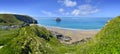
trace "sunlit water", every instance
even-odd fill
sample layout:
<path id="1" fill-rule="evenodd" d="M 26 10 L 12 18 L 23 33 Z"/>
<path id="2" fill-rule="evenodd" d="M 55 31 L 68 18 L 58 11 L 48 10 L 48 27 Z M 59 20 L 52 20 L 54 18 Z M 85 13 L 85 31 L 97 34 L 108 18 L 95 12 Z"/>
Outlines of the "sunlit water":
<path id="1" fill-rule="evenodd" d="M 111 19 L 112 18 L 106 17 L 82 17 L 84 18 L 80 17 L 59 17 L 61 18 L 61 22 L 56 22 L 56 17 L 37 17 L 37 19 L 39 23 L 39 25 L 49 26 L 56 27 L 64 28 L 73 29 L 87 29 L 85 30 L 94 29 L 101 29 L 103 27 L 105 26 L 103 25 L 107 24 L 105 23 Z"/>

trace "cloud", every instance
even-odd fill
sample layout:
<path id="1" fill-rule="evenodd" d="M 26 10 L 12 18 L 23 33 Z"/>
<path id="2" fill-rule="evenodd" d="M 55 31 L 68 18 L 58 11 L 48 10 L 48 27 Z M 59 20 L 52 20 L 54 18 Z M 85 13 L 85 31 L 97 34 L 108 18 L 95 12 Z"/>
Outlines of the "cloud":
<path id="1" fill-rule="evenodd" d="M 16 14 L 18 13 L 8 12 L 4 11 L 0 11 L 0 14 Z"/>
<path id="2" fill-rule="evenodd" d="M 40 11 L 44 14 L 49 16 L 53 16 L 55 15 L 51 12 L 46 11 L 42 10 L 44 11 Z"/>
<path id="3" fill-rule="evenodd" d="M 0 11 L 0 14 L 17 14 L 24 15 L 28 15 L 24 13 L 20 13 L 10 12 L 4 11 Z"/>
<path id="4" fill-rule="evenodd" d="M 64 10 L 65 9 L 61 8 L 60 7 L 59 12 L 64 12 Z"/>
<path id="5" fill-rule="evenodd" d="M 77 1 L 75 1 L 75 0 L 73 1 L 73 0 L 58 0 L 59 3 L 61 3 L 66 6 L 65 8 L 62 7 L 57 11 L 63 15 L 72 15 L 72 16 L 85 16 L 86 15 L 94 14 L 96 13 L 99 12 L 100 9 L 98 8 L 98 5 L 100 2 L 98 0 L 84 0 L 85 3 L 84 4 L 77 5 Z M 70 6 L 71 8 L 69 8 Z M 76 8 L 76 7 L 78 7 Z M 68 8 L 69 8 L 69 9 Z M 67 9 L 67 10 L 66 10 Z"/>
<path id="6" fill-rule="evenodd" d="M 64 12 L 61 14 L 65 15 L 69 15 L 70 13 L 68 12 Z"/>
<path id="7" fill-rule="evenodd" d="M 83 4 L 85 5 L 81 5 L 76 9 L 75 9 L 70 13 L 75 16 L 87 15 L 96 13 L 100 10 L 94 6 L 93 6 L 89 4 Z"/>
<path id="8" fill-rule="evenodd" d="M 60 0 L 57 2 L 59 2 L 66 6 L 67 7 L 73 7 L 77 5 L 77 2 L 76 1 L 68 0 L 63 0 L 65 1 Z"/>
<path id="9" fill-rule="evenodd" d="M 67 12 L 64 12 L 66 11 L 62 8 L 61 7 L 58 11 L 63 15 L 69 15 L 71 13 Z"/>

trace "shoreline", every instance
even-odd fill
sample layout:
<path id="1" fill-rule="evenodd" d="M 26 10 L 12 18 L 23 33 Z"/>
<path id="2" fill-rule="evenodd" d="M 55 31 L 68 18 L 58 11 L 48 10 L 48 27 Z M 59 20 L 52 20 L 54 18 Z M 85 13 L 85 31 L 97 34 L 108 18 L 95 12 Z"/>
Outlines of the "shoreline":
<path id="1" fill-rule="evenodd" d="M 54 28 L 67 30 L 82 30 L 86 31 L 84 30 L 89 31 L 94 30 L 97 31 L 95 30 L 100 31 L 101 27 L 100 29 L 80 29 L 68 28 L 61 27 L 53 26 L 48 26 L 40 24 L 38 24 L 36 25 L 42 26 L 46 28 Z"/>
<path id="2" fill-rule="evenodd" d="M 61 34 L 65 37 L 71 37 L 71 40 L 68 42 L 63 42 L 67 44 L 72 44 L 72 43 L 80 41 L 84 39 L 89 39 L 95 36 L 100 30 L 84 30 L 78 29 L 74 29 L 70 30 L 72 29 L 67 29 L 56 27 L 46 26 L 42 26 L 44 27 L 48 30 L 54 32 L 60 33 Z M 40 24 L 39 26 L 41 26 Z"/>

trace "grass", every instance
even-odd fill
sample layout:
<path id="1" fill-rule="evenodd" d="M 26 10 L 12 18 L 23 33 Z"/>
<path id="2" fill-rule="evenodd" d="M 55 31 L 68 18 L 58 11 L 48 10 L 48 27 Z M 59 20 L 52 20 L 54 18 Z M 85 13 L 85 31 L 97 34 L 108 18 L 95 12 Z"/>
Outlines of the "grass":
<path id="1" fill-rule="evenodd" d="M 15 17 L 14 15 L 10 14 L 0 14 L 0 25 L 17 25 L 15 24 L 19 25 L 23 23 L 24 22 L 22 22 Z M 11 19 L 12 19 L 12 20 L 11 21 Z"/>
<path id="2" fill-rule="evenodd" d="M 119 54 L 120 52 L 120 44 L 119 46 L 120 42 L 119 39 L 120 41 L 120 17 L 116 17 L 115 19 L 110 20 L 110 22 L 108 22 L 104 28 L 92 39 L 88 42 L 83 44 L 82 43 L 80 47 L 79 45 L 79 50 L 76 52 L 79 54 L 79 53 L 84 54 Z"/>
<path id="3" fill-rule="evenodd" d="M 18 35 L 19 29 L 15 29 L 13 30 L 4 30 L 0 31 L 0 45 L 3 45 L 7 43 L 12 39 Z"/>
<path id="4" fill-rule="evenodd" d="M 58 47 L 63 45 L 61 44 L 60 43 L 56 38 L 51 36 L 50 32 L 45 29 L 46 28 L 35 26 L 29 26 L 27 27 L 21 28 L 19 31 L 18 35 L 14 37 L 13 35 L 14 34 L 15 30 L 13 33 L 9 31 L 11 33 L 9 34 L 8 32 L 9 37 L 7 39 L 6 37 L 6 41 L 3 41 L 5 40 L 3 39 L 1 39 L 1 42 L 3 44 L 2 42 L 5 42 L 3 46 L 5 46 L 1 49 L 0 50 L 0 54 L 9 54 L 7 53 L 12 54 L 29 54 L 27 53 L 38 54 L 36 53 L 41 54 L 52 54 L 54 53 L 52 52 L 57 53 L 57 50 L 59 53 L 59 51 Z M 0 33 L 5 32 L 7 31 L 3 31 Z M 12 40 L 7 40 L 9 39 L 13 39 Z M 4 34 L 1 35 L 6 36 Z M 16 32 L 15 35 L 17 34 Z M 8 43 L 7 41 L 9 41 Z"/>
<path id="5" fill-rule="evenodd" d="M 26 24 L 33 24 L 31 23 L 36 24 L 37 24 L 37 21 L 31 17 L 26 15 L 12 14 L 0 14 L 0 25 L 6 25 L 4 26 L 8 25 L 6 26 L 17 25 L 21 25 L 19 26 L 23 25 L 22 26 Z"/>
<path id="6" fill-rule="evenodd" d="M 35 26 L 27 26 L 22 28 L 6 31 L 0 31 L 0 44 L 4 47 L 0 49 L 0 54 L 119 54 L 120 52 L 120 40 L 119 42 L 120 38 L 120 18 L 119 16 L 115 18 L 111 20 L 109 20 L 111 21 L 107 23 L 105 27 L 103 27 L 99 33 L 89 41 L 74 45 L 64 45 L 59 42 L 55 37 L 51 35 L 49 31 L 47 31 L 44 27 L 40 27 L 33 25 Z"/>

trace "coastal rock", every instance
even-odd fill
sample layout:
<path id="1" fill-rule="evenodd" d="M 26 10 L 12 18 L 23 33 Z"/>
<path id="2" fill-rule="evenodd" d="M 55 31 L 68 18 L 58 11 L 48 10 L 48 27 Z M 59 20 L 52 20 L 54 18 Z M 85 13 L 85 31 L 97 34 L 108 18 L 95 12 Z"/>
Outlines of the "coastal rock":
<path id="1" fill-rule="evenodd" d="M 88 37 L 83 39 L 82 39 L 79 41 L 74 42 L 71 44 L 74 44 L 83 43 L 88 41 L 92 38 Z"/>
<path id="2" fill-rule="evenodd" d="M 60 22 L 62 20 L 60 18 L 56 18 L 56 22 Z"/>
<path id="3" fill-rule="evenodd" d="M 51 31 L 49 32 L 58 39 L 62 39 L 61 40 L 63 39 L 63 35 L 57 32 Z"/>
<path id="4" fill-rule="evenodd" d="M 26 23 L 33 24 L 37 24 L 38 23 L 37 20 L 36 20 L 31 17 L 26 15 L 22 15 L 14 14 L 14 15 L 18 20 L 23 21 Z"/>
<path id="5" fill-rule="evenodd" d="M 73 39 L 72 38 L 68 36 L 64 36 L 64 35 L 54 31 L 50 31 L 51 34 L 61 41 L 66 42 L 71 42 L 69 41 Z"/>
<path id="6" fill-rule="evenodd" d="M 66 36 L 68 37 L 64 37 L 64 41 L 67 42 L 68 42 L 73 39 L 70 38 L 72 37 Z"/>
<path id="7" fill-rule="evenodd" d="M 63 35 L 61 34 L 56 34 L 56 36 L 58 39 L 62 39 L 63 37 Z"/>

